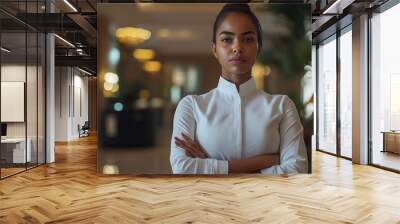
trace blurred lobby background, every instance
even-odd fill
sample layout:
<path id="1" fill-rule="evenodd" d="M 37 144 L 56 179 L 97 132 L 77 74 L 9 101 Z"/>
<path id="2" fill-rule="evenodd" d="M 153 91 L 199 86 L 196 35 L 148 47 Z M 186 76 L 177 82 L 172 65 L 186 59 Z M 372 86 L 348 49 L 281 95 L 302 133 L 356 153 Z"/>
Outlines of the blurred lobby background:
<path id="1" fill-rule="evenodd" d="M 177 102 L 186 94 L 203 94 L 216 86 L 221 71 L 211 52 L 212 23 L 222 4 L 171 5 L 151 2 L 136 4 L 128 0 L 33 0 L 1 0 L 0 5 L 1 126 L 0 163 L 0 178 L 5 178 L 41 165 L 56 162 L 56 146 L 84 140 L 87 135 L 99 135 L 98 172 L 113 173 L 148 172 L 163 173 L 170 170 L 168 159 L 173 115 Z M 252 6 L 263 26 L 264 47 L 253 72 L 258 88 L 273 94 L 287 94 L 295 102 L 304 126 L 304 137 L 308 148 L 359 164 L 364 164 L 399 172 L 400 168 L 400 105 L 397 96 L 400 92 L 398 57 L 400 32 L 395 28 L 400 14 L 400 6 L 397 0 L 296 0 L 290 1 L 270 0 L 266 6 L 254 0 Z M 126 27 L 141 27 L 142 40 L 125 38 L 123 33 L 132 34 L 132 29 L 117 29 Z M 108 4 L 115 9 L 111 12 L 103 7 Z M 140 167 L 149 167 L 146 171 Z"/>
<path id="2" fill-rule="evenodd" d="M 212 54 L 212 29 L 214 21 L 223 4 L 204 4 L 176 3 L 164 4 L 145 3 L 141 4 L 98 4 L 99 72 L 99 131 L 98 172 L 130 174 L 142 173 L 159 174 L 171 173 L 169 158 L 173 116 L 176 106 L 180 99 L 189 94 L 202 94 L 216 87 L 221 71 L 219 64 Z M 263 48 L 252 71 L 257 88 L 268 93 L 289 95 L 298 108 L 305 130 L 305 140 L 310 151 L 313 119 L 313 89 L 311 69 L 311 27 L 310 6 L 305 4 L 293 5 L 280 5 L 250 4 L 252 9 L 260 21 L 263 31 Z"/>

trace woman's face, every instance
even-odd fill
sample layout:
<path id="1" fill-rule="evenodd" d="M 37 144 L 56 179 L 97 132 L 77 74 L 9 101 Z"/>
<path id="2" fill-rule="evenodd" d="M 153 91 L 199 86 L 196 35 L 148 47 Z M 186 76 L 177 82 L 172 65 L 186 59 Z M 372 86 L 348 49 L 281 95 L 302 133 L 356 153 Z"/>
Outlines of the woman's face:
<path id="1" fill-rule="evenodd" d="M 248 16 L 240 13 L 231 13 L 226 16 L 217 29 L 215 40 L 215 44 L 213 44 L 213 52 L 222 67 L 222 73 L 230 78 L 237 76 L 250 76 L 252 67 L 254 65 L 258 52 L 258 46 L 256 28 Z"/>

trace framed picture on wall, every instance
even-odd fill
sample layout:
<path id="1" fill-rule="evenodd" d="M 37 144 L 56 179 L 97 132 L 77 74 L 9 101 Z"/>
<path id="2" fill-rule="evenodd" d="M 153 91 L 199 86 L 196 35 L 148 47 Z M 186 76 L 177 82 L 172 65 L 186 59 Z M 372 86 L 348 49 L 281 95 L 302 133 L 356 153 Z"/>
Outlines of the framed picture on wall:
<path id="1" fill-rule="evenodd" d="M 25 91 L 25 82 L 1 82 L 1 122 L 24 122 L 24 111 Z"/>

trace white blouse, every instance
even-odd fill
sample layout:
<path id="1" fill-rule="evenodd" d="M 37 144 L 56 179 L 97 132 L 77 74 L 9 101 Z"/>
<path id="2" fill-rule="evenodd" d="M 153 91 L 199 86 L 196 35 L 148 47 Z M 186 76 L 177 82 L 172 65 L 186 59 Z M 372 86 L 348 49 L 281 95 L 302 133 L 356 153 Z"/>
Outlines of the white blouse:
<path id="1" fill-rule="evenodd" d="M 201 95 L 188 95 L 179 102 L 174 116 L 170 160 L 171 166 L 174 174 L 228 174 L 228 161 L 243 159 L 266 153 L 280 153 L 280 164 L 260 170 L 263 174 L 303 173 L 307 172 L 307 153 L 303 138 L 303 128 L 294 104 L 286 95 L 271 95 L 257 89 L 253 78 L 240 85 L 238 93 L 236 85 L 226 80 L 221 75 L 217 88 Z M 175 145 L 174 136 L 182 139 L 182 133 L 196 140 L 206 151 L 210 158 L 192 158 L 185 155 L 185 150 Z"/>

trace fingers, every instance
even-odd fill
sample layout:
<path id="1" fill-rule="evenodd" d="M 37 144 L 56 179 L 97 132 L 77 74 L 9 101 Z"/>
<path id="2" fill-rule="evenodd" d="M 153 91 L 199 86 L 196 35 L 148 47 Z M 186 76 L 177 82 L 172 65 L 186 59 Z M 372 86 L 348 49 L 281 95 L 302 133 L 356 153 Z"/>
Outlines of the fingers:
<path id="1" fill-rule="evenodd" d="M 184 141 L 176 137 L 175 138 L 175 142 L 176 146 L 177 146 L 185 150 L 187 156 L 194 157 L 196 157 L 194 150 Z"/>
<path id="2" fill-rule="evenodd" d="M 195 148 L 200 151 L 203 157 L 207 158 L 209 157 L 207 153 L 202 147 L 202 146 L 183 133 L 182 134 L 183 138 L 194 148 Z"/>
<path id="3" fill-rule="evenodd" d="M 175 144 L 179 147 L 183 148 L 187 153 L 188 156 L 202 158 L 207 158 L 208 156 L 198 143 L 197 143 L 191 139 L 187 136 L 183 134 L 183 138 L 186 140 L 179 139 L 178 137 L 175 137 Z"/>
<path id="4" fill-rule="evenodd" d="M 187 143 L 193 147 L 197 146 L 196 145 L 194 141 L 189 137 L 184 134 L 182 134 L 183 137 Z"/>
<path id="5" fill-rule="evenodd" d="M 202 148 L 200 144 L 199 144 L 195 141 L 193 140 L 189 137 L 184 134 L 181 135 L 185 138 L 185 139 L 188 144 L 194 149 L 195 149 L 195 150 L 197 157 L 203 158 L 207 158 L 208 156 L 204 149 Z"/>
<path id="6" fill-rule="evenodd" d="M 192 145 L 185 141 L 178 138 L 175 138 L 176 145 L 182 148 L 186 151 L 188 156 L 194 157 L 198 157 L 202 158 L 202 156 L 198 151 L 197 149 L 192 146 Z"/>

